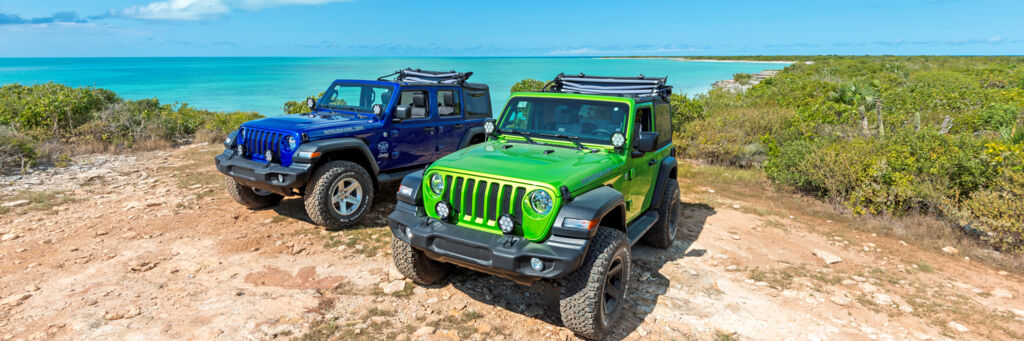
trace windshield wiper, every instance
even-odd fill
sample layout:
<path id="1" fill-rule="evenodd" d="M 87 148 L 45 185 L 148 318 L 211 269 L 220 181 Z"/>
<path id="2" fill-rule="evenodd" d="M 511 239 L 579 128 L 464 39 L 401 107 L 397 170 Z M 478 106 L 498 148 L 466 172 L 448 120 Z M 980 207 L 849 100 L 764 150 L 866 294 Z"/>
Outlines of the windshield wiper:
<path id="1" fill-rule="evenodd" d="M 539 143 L 529 137 L 530 133 L 517 131 L 513 130 L 496 130 L 496 132 L 501 133 L 505 133 L 517 135 L 522 137 L 525 138 L 528 143 L 534 144 L 538 144 Z"/>
<path id="2" fill-rule="evenodd" d="M 357 107 L 347 106 L 325 105 L 327 107 L 332 110 L 332 114 L 342 114 L 359 116 L 355 109 Z M 347 109 L 353 112 L 354 113 L 339 112 L 334 111 L 336 110 L 345 110 Z"/>
<path id="3" fill-rule="evenodd" d="M 548 137 L 562 138 L 571 142 L 578 148 L 581 150 L 585 150 L 593 152 L 597 152 L 598 150 L 587 147 L 580 142 L 579 141 L 579 137 L 569 136 L 570 135 L 556 134 L 540 133 L 537 135 Z"/>

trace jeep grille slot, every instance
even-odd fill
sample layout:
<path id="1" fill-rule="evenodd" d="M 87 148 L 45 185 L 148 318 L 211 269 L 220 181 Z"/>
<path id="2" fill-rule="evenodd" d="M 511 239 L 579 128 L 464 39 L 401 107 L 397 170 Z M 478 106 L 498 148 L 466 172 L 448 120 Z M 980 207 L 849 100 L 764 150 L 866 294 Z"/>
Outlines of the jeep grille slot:
<path id="1" fill-rule="evenodd" d="M 497 228 L 496 220 L 503 214 L 512 214 L 517 223 L 521 223 L 522 203 L 526 191 L 526 187 L 513 184 L 508 184 L 501 181 L 490 181 L 482 179 L 477 179 L 456 175 L 445 175 L 446 186 L 440 198 L 450 203 L 457 212 L 456 217 L 463 221 L 470 221 L 474 223 L 491 226 Z"/>
<path id="2" fill-rule="evenodd" d="M 275 161 L 279 161 L 281 153 L 281 142 L 285 135 L 280 133 L 260 129 L 246 128 L 248 136 L 244 143 L 246 148 L 246 152 L 249 159 L 266 161 L 265 156 L 265 151 L 270 150 L 275 156 Z"/>

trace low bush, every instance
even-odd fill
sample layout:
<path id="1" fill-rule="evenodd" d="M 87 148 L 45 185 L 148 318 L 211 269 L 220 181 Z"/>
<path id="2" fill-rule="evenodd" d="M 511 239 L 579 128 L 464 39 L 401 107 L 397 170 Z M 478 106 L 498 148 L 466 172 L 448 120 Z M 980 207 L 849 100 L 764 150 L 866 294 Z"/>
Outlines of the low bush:
<path id="1" fill-rule="evenodd" d="M 939 216 L 977 233 L 997 249 L 1022 251 L 1024 234 L 1021 210 L 1024 181 L 1021 152 L 1024 142 L 1024 86 L 1024 57 L 841 57 L 801 57 L 814 63 L 795 62 L 769 82 L 763 82 L 740 94 L 715 91 L 688 98 L 672 98 L 675 111 L 673 118 L 680 155 L 716 164 L 745 167 L 760 167 L 774 183 L 838 202 L 855 214 L 878 214 L 898 216 L 926 214 Z"/>
<path id="2" fill-rule="evenodd" d="M 167 147 L 173 144 L 191 140 L 214 142 L 222 140 L 226 134 L 236 129 L 243 122 L 262 117 L 258 113 L 244 112 L 220 113 L 192 107 L 186 104 L 161 104 L 157 99 L 123 100 L 108 90 L 88 87 L 74 88 L 52 83 L 29 86 L 13 84 L 0 87 L 0 171 L 26 168 L 41 161 L 65 163 L 70 154 L 127 150 L 147 150 Z"/>

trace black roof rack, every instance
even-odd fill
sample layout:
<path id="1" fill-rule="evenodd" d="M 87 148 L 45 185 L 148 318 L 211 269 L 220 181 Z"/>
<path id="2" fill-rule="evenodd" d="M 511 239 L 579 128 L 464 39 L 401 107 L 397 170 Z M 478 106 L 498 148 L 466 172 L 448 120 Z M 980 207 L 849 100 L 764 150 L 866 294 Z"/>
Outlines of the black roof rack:
<path id="1" fill-rule="evenodd" d="M 457 72 L 453 70 L 448 72 L 436 71 L 430 71 L 418 69 L 407 68 L 378 78 L 379 81 L 389 81 L 388 77 L 395 76 L 393 81 L 416 83 L 458 84 L 464 84 L 473 73 L 471 72 Z"/>
<path id="2" fill-rule="evenodd" d="M 546 84 L 543 91 L 585 94 L 608 95 L 628 97 L 651 97 L 655 96 L 668 97 L 671 93 L 672 87 L 665 84 L 668 77 L 646 77 L 642 75 L 635 77 L 614 77 L 586 75 L 582 73 L 575 75 L 567 75 L 561 72 L 554 80 Z"/>

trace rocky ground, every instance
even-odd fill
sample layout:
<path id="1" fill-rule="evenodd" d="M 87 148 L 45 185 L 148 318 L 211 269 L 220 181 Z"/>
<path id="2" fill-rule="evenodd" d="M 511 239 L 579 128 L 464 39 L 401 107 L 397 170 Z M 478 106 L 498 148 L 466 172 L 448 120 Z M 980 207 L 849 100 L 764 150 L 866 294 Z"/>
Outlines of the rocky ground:
<path id="1" fill-rule="evenodd" d="M 38 170 L 30 174 L 0 178 L 0 340 L 41 339 L 429 339 L 575 339 L 559 322 L 556 287 L 542 283 L 528 287 L 470 271 L 457 271 L 439 285 L 419 286 L 403 278 L 391 265 L 386 215 L 393 206 L 394 188 L 383 189 L 369 218 L 354 229 L 330 233 L 310 224 L 299 199 L 291 197 L 270 210 L 248 211 L 230 200 L 212 161 L 220 145 L 192 145 L 172 150 L 124 156 L 99 155 L 83 158 L 69 167 Z M 857 228 L 858 220 L 824 212 L 824 205 L 757 185 L 713 186 L 704 168 L 684 163 L 680 181 L 685 217 L 678 242 L 666 251 L 639 245 L 632 249 L 635 267 L 630 304 L 611 339 L 1018 339 L 1024 335 L 1024 288 L 1020 274 L 1003 272 L 964 258 L 950 247 L 945 254 L 924 250 L 907 241 L 874 235 Z"/>

